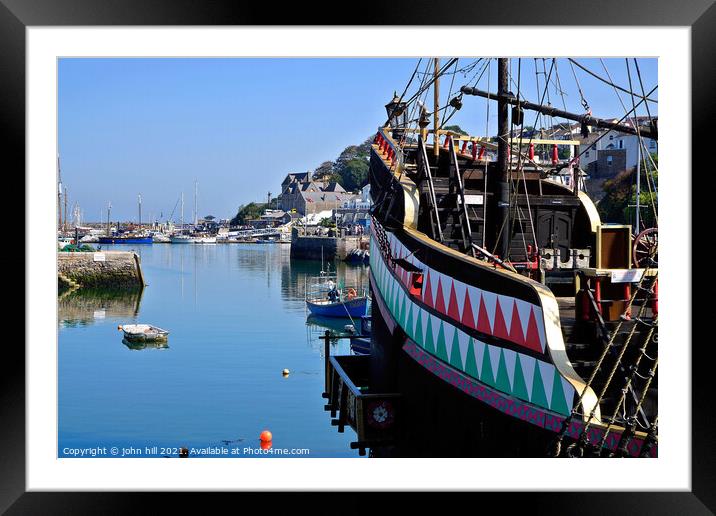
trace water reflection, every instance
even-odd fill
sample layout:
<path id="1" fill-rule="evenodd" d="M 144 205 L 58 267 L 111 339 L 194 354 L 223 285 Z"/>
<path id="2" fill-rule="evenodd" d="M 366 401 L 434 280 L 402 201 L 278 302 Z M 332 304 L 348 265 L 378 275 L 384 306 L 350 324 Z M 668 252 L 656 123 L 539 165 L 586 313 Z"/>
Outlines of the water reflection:
<path id="1" fill-rule="evenodd" d="M 132 342 L 123 337 L 122 342 L 125 346 L 131 350 L 158 349 L 165 349 L 169 348 L 168 341 L 154 341 Z"/>
<path id="2" fill-rule="evenodd" d="M 327 317 L 310 314 L 307 318 L 306 324 L 316 335 L 316 337 L 323 335 L 326 330 L 340 334 L 351 333 L 347 327 L 352 326 L 359 335 L 361 332 L 361 318 L 353 319 L 345 317 Z"/>
<path id="3" fill-rule="evenodd" d="M 97 321 L 109 318 L 134 319 L 138 314 L 144 289 L 95 289 L 81 288 L 62 292 L 58 297 L 58 318 L 60 327 L 66 328 L 90 325 Z"/>

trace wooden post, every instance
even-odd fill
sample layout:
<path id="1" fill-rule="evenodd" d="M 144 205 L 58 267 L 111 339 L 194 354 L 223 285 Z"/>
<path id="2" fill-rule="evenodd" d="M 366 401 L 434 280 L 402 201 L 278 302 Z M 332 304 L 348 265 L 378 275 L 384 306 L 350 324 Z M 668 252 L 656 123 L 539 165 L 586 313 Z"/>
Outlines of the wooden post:
<path id="1" fill-rule="evenodd" d="M 497 232 L 501 229 L 499 247 L 500 257 L 504 260 L 508 260 L 511 231 L 509 216 L 509 206 L 510 202 L 509 191 L 509 181 L 508 146 L 507 139 L 509 135 L 508 112 L 508 105 L 504 98 L 508 91 L 508 58 L 498 58 L 498 154 L 497 158 L 499 175 L 498 217 Z"/>
<path id="2" fill-rule="evenodd" d="M 328 389 L 330 381 L 329 380 L 329 369 L 330 347 L 330 339 L 329 341 L 330 334 L 330 330 L 325 330 L 324 336 L 322 337 L 324 341 L 324 370 L 325 378 L 326 392 L 329 392 Z"/>
<path id="3" fill-rule="evenodd" d="M 598 313 L 600 314 L 602 313 L 601 294 L 601 279 L 598 275 L 594 279 L 595 283 L 594 288 L 595 293 L 594 294 L 596 304 Z"/>
<path id="4" fill-rule="evenodd" d="M 581 319 L 584 321 L 588 321 L 590 318 L 590 305 L 588 293 L 589 285 L 589 281 L 586 277 L 581 277 L 581 283 L 582 285 L 580 290 L 581 304 Z"/>
<path id="5" fill-rule="evenodd" d="M 434 142 L 433 149 L 436 159 L 439 155 L 439 138 L 438 134 L 439 122 L 439 68 L 440 59 L 435 57 L 434 62 L 434 110 L 433 114 L 434 134 Z"/>

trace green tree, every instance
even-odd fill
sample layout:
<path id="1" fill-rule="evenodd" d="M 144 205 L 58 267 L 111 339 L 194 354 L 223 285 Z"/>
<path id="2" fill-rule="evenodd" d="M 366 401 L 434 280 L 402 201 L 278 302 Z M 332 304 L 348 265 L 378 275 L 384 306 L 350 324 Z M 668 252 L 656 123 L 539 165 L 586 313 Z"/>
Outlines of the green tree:
<path id="1" fill-rule="evenodd" d="M 632 168 L 619 174 L 610 180 L 605 181 L 603 187 L 605 195 L 598 205 L 598 210 L 603 221 L 608 222 L 626 224 L 634 224 L 635 219 L 636 189 L 636 169 Z M 658 209 L 658 198 L 655 190 L 658 186 L 658 169 L 654 169 L 649 163 L 648 170 L 641 171 L 641 186 L 639 199 L 641 207 L 640 217 L 642 228 L 656 227 L 657 223 L 655 213 Z M 658 167 L 658 157 L 651 155 L 655 163 Z"/>
<path id="2" fill-rule="evenodd" d="M 359 158 L 354 158 L 346 163 L 342 168 L 340 175 L 341 180 L 340 182 L 347 191 L 354 191 L 359 189 L 366 185 L 368 181 L 369 162 L 365 159 Z"/>
<path id="3" fill-rule="evenodd" d="M 325 161 L 315 169 L 313 174 L 313 178 L 319 180 L 336 176 L 334 172 L 335 163 L 332 161 Z"/>
<path id="4" fill-rule="evenodd" d="M 241 205 L 238 209 L 237 214 L 231 219 L 230 224 L 233 225 L 244 225 L 248 220 L 257 219 L 262 215 L 267 208 L 267 203 L 256 203 L 252 202 L 246 205 Z"/>
<path id="5" fill-rule="evenodd" d="M 373 138 L 369 138 L 359 145 L 352 145 L 345 148 L 336 160 L 334 164 L 332 177 L 348 191 L 353 191 L 361 188 L 367 184 L 370 153 Z"/>
<path id="6" fill-rule="evenodd" d="M 461 135 L 469 135 L 469 133 L 461 129 L 462 128 L 458 125 L 449 125 L 451 126 L 446 126 L 442 129 L 451 131 Z"/>
<path id="7" fill-rule="evenodd" d="M 332 217 L 325 217 L 320 220 L 319 225 L 322 227 L 334 228 L 337 226 L 336 225 Z"/>

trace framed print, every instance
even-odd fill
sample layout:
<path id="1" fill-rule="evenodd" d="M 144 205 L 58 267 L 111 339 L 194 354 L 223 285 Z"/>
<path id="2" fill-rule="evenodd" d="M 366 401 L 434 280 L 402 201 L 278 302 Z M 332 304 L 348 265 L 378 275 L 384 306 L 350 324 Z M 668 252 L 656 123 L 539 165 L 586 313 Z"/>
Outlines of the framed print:
<path id="1" fill-rule="evenodd" d="M 352 504 L 360 504 L 362 491 L 459 491 L 500 501 L 507 490 L 517 510 L 584 513 L 707 514 L 716 507 L 709 377 L 713 353 L 708 345 L 692 345 L 692 224 L 690 188 L 711 120 L 714 7 L 707 1 L 685 5 L 613 2 L 577 7 L 559 4 L 462 6 L 447 9 L 411 4 L 358 8 L 350 22 L 333 20 L 326 10 L 241 8 L 225 3 L 197 6 L 1 0 L 2 100 L 12 178 L 25 177 L 25 347 L 7 345 L 3 382 L 0 508 L 9 514 L 135 510 L 149 495 L 111 491 L 352 491 Z M 662 237 L 663 282 L 658 278 L 658 232 Z M 157 495 L 163 505 L 183 500 L 166 493 Z M 698 284 L 709 285 L 708 264 Z"/>

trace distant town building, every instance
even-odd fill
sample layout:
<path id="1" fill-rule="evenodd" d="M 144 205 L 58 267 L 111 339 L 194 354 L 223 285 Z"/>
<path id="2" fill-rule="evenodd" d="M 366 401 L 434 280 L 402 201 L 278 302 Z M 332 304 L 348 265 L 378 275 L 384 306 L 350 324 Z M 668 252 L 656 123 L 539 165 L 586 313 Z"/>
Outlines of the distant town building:
<path id="1" fill-rule="evenodd" d="M 283 210 L 270 210 L 266 209 L 264 213 L 260 218 L 260 219 L 267 227 L 280 225 L 285 224 L 291 221 L 291 215 Z"/>
<path id="2" fill-rule="evenodd" d="M 605 178 L 612 177 L 620 172 L 636 167 L 639 154 L 638 136 L 607 130 L 601 130 L 592 133 L 580 142 L 580 167 L 587 172 L 591 178 Z M 647 153 L 658 153 L 658 141 L 642 137 Z M 624 124 L 633 126 L 637 123 L 642 125 L 650 121 L 646 116 L 628 120 Z"/>
<path id="3" fill-rule="evenodd" d="M 348 201 L 344 202 L 342 206 L 338 208 L 337 213 L 340 225 L 349 227 L 359 225 L 365 228 L 369 227 L 371 202 L 370 191 L 370 185 L 368 184 L 361 189 L 361 194 Z"/>
<path id="4" fill-rule="evenodd" d="M 335 182 L 315 181 L 310 179 L 308 173 L 288 174 L 282 183 L 282 191 L 278 201 L 278 208 L 286 212 L 290 212 L 294 210 L 302 215 L 309 213 L 316 213 L 321 211 L 337 209 L 347 202 L 360 197 L 345 191 L 341 185 Z"/>

